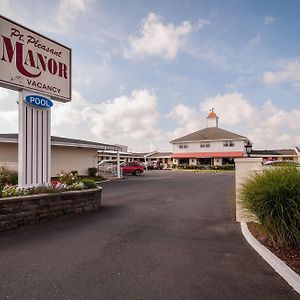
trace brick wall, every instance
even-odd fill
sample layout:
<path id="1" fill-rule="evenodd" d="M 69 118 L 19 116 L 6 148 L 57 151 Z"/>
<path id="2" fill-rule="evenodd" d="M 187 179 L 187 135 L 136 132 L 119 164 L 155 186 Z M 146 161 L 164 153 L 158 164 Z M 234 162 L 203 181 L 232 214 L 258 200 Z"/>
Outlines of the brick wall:
<path id="1" fill-rule="evenodd" d="M 43 194 L 19 197 L 4 198 L 0 199 L 0 231 L 15 228 L 29 224 L 41 223 L 63 215 L 72 214 L 77 214 L 89 211 L 96 211 L 100 209 L 101 205 L 101 198 L 102 188 L 95 189 L 49 194 Z"/>

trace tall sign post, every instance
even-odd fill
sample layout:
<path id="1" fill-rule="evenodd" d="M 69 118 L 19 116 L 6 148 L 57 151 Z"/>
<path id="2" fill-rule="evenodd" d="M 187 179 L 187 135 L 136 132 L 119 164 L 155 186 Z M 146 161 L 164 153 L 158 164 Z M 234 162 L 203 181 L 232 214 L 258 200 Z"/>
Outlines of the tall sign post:
<path id="1" fill-rule="evenodd" d="M 18 175 L 20 187 L 26 187 L 39 185 L 49 183 L 51 178 L 51 107 L 53 104 L 51 99 L 62 102 L 67 102 L 71 101 L 71 49 L 62 45 L 0 15 L 0 87 L 6 88 L 19 91 L 19 133 L 18 160 L 19 170 Z"/>

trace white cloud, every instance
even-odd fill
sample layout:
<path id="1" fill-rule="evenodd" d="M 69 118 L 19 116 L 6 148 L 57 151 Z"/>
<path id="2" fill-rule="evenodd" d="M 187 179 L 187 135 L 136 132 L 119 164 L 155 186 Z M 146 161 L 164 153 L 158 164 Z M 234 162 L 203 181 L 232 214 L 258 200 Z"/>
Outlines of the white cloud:
<path id="1" fill-rule="evenodd" d="M 80 13 L 84 13 L 88 8 L 90 4 L 91 0 L 60 0 L 59 3 L 58 10 L 57 21 L 60 27 L 59 29 L 63 31 L 67 31 L 67 30 L 71 29 L 78 16 Z"/>
<path id="2" fill-rule="evenodd" d="M 76 32 L 79 31 L 81 23 L 78 28 L 78 21 L 81 14 L 87 14 L 91 4 L 95 0 L 69 0 L 47 1 L 26 1 L 26 10 L 18 1 L 8 0 L 0 0 L 0 12 L 4 15 L 39 32 L 45 33 L 64 34 L 75 29 L 76 25 Z M 42 15 L 42 18 L 36 17 Z"/>
<path id="3" fill-rule="evenodd" d="M 264 73 L 263 77 L 263 81 L 267 84 L 277 84 L 284 83 L 286 82 L 291 83 L 299 87 L 300 85 L 300 58 L 296 58 L 298 59 L 291 60 L 284 62 L 282 67 L 280 71 L 274 72 L 268 71 Z"/>
<path id="4" fill-rule="evenodd" d="M 200 104 L 200 108 L 204 114 L 213 107 L 220 118 L 219 126 L 248 137 L 254 144 L 254 148 L 258 149 L 259 148 L 267 149 L 274 148 L 285 148 L 299 146 L 300 144 L 300 125 L 299 121 L 300 115 L 300 110 L 296 109 L 290 111 L 286 111 L 274 105 L 271 100 L 268 100 L 260 107 L 253 106 L 243 95 L 236 93 L 230 93 L 232 94 L 218 95 L 215 97 L 208 98 Z"/>
<path id="5" fill-rule="evenodd" d="M 9 0 L 1 0 L 0 4 L 0 8 L 1 14 L 5 15 L 8 16 L 6 15 L 10 15 L 12 14 L 11 1 Z"/>
<path id="6" fill-rule="evenodd" d="M 275 18 L 271 16 L 265 16 L 264 19 L 264 24 L 266 25 L 270 25 L 274 23 L 275 22 Z"/>
<path id="7" fill-rule="evenodd" d="M 211 25 L 211 22 L 203 19 L 199 19 L 197 23 L 195 25 L 195 29 L 198 30 L 199 30 L 206 26 Z"/>
<path id="8" fill-rule="evenodd" d="M 180 103 L 175 106 L 167 116 L 168 117 L 170 117 L 174 119 L 178 122 L 179 127 L 174 130 L 170 135 L 171 139 L 176 138 L 195 131 L 198 130 L 203 123 L 200 116 L 199 111 L 184 104 Z"/>
<path id="9" fill-rule="evenodd" d="M 132 58 L 137 57 L 142 58 L 148 55 L 151 56 L 159 56 L 163 57 L 167 59 L 174 59 L 179 51 L 182 47 L 184 43 L 184 39 L 192 30 L 192 25 L 189 21 L 185 21 L 177 26 L 172 23 L 168 24 L 163 24 L 162 18 L 154 13 L 149 13 L 147 17 L 142 21 L 142 25 L 140 29 L 139 36 L 133 36 L 129 37 L 129 44 L 130 48 L 126 50 L 124 54 L 126 58 Z M 204 25 L 202 23 L 202 28 Z"/>
<path id="10" fill-rule="evenodd" d="M 17 132 L 18 128 L 18 117 L 17 106 L 18 94 L 15 92 L 0 88 L 0 123 L 1 133 L 13 133 Z"/>
<path id="11" fill-rule="evenodd" d="M 202 112 L 206 113 L 212 108 L 214 108 L 216 112 L 222 113 L 222 124 L 231 126 L 239 124 L 244 120 L 253 118 L 256 113 L 256 109 L 249 104 L 242 94 L 236 93 L 231 93 L 223 95 L 219 95 L 205 99 L 200 105 Z"/>
<path id="12" fill-rule="evenodd" d="M 209 110 L 213 107 L 219 118 L 219 125 L 220 127 L 248 137 L 254 144 L 254 149 L 267 149 L 292 148 L 296 146 L 300 146 L 300 109 L 295 109 L 288 111 L 282 109 L 273 104 L 271 100 L 267 100 L 262 106 L 257 107 L 251 104 L 242 94 L 234 93 L 229 93 L 222 95 L 218 95 L 214 97 L 210 97 L 201 102 L 198 109 L 190 107 L 181 103 L 175 106 L 175 107 L 168 116 L 177 120 L 178 124 L 176 129 L 168 136 L 175 138 L 188 134 L 194 131 L 205 127 L 204 123 Z"/>
<path id="13" fill-rule="evenodd" d="M 166 144 L 166 140 L 157 125 L 159 115 L 157 104 L 157 99 L 154 93 L 147 89 L 143 90 L 134 90 L 130 95 L 126 95 L 109 100 L 99 104 L 93 104 L 87 101 L 76 91 L 73 92 L 73 102 L 66 104 L 55 104 L 52 116 L 52 135 L 63 135 L 69 137 L 77 137 L 85 139 L 89 139 L 107 143 L 128 145 L 132 149 L 142 151 L 153 150 L 153 144 L 159 145 Z"/>

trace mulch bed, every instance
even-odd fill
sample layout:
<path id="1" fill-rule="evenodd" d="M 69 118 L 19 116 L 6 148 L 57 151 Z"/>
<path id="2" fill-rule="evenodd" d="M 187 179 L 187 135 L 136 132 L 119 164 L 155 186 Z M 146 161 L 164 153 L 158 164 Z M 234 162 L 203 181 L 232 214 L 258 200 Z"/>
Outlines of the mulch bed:
<path id="1" fill-rule="evenodd" d="M 253 236 L 262 244 L 266 247 L 284 262 L 299 275 L 300 275 L 300 247 L 296 248 L 281 247 L 273 245 L 272 241 L 268 237 L 261 227 L 260 224 L 251 222 L 247 224 L 248 228 Z"/>

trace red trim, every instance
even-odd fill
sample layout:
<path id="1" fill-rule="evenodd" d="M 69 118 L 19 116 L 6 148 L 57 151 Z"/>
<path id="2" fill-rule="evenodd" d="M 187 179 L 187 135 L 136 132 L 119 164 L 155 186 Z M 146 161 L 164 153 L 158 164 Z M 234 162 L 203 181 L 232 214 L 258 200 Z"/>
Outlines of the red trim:
<path id="1" fill-rule="evenodd" d="M 241 151 L 233 151 L 231 152 L 199 152 L 181 153 L 174 153 L 172 154 L 172 158 L 214 158 L 233 157 L 244 157 L 244 153 Z"/>

